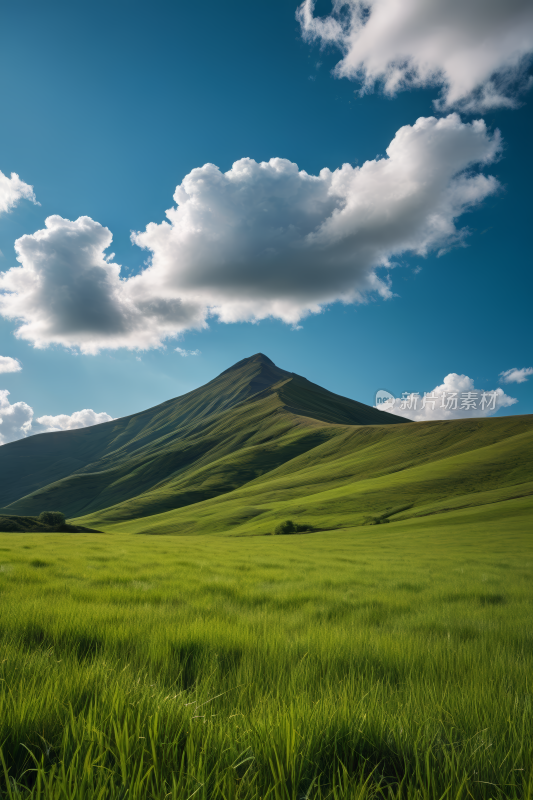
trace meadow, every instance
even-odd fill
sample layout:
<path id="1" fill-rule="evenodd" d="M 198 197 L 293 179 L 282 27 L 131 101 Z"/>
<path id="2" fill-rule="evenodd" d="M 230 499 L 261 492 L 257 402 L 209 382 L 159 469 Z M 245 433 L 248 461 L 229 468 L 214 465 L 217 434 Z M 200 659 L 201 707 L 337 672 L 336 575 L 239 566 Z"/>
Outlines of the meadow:
<path id="1" fill-rule="evenodd" d="M 99 534 L 0 534 L 0 798 L 164 798 L 210 800 L 299 800 L 303 798 L 533 798 L 533 558 L 531 520 L 533 501 L 531 496 L 383 525 L 287 536 L 139 536 L 126 528 Z"/>

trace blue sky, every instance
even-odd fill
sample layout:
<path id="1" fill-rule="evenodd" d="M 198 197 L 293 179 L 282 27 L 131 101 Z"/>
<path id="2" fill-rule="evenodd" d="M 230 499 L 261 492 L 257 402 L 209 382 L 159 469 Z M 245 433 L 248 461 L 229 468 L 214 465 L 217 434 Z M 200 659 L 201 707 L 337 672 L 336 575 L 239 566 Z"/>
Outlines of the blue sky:
<path id="1" fill-rule="evenodd" d="M 468 376 L 479 390 L 500 387 L 519 402 L 502 408 L 498 414 L 533 413 L 533 378 L 502 385 L 500 372 L 533 367 L 530 329 L 532 285 L 530 241 L 531 147 L 531 93 L 526 92 L 527 70 L 499 82 L 500 99 L 483 101 L 466 90 L 446 106 L 455 84 L 451 65 L 448 83 L 423 81 L 387 95 L 380 80 L 362 97 L 360 80 L 338 66 L 343 54 L 316 26 L 305 34 L 295 16 L 298 2 L 121 2 L 79 4 L 62 2 L 10 4 L 2 9 L 0 169 L 6 177 L 13 172 L 33 188 L 38 205 L 22 197 L 10 211 L 0 215 L 0 271 L 18 266 L 13 243 L 27 234 L 24 267 L 28 271 L 46 218 L 55 215 L 74 222 L 84 216 L 112 232 L 111 262 L 122 266 L 120 277 L 142 277 L 123 304 L 136 303 L 136 334 L 114 334 L 113 309 L 103 310 L 105 296 L 87 283 L 74 319 L 91 307 L 91 332 L 82 339 L 45 295 L 38 315 L 19 284 L 18 317 L 0 318 L 0 356 L 19 360 L 22 370 L 0 374 L 0 389 L 10 391 L 4 402 L 28 404 L 36 417 L 69 415 L 86 408 L 115 417 L 132 413 L 199 386 L 239 359 L 261 350 L 281 366 L 339 393 L 372 405 L 377 388 L 395 393 L 432 391 L 450 372 Z M 434 149 L 419 166 L 409 166 L 421 186 L 435 161 L 442 165 L 462 147 L 473 147 L 476 155 L 459 163 L 465 176 L 494 176 L 499 185 L 479 187 L 472 209 L 450 215 L 457 229 L 469 228 L 461 243 L 430 234 L 426 255 L 411 251 L 400 234 L 379 227 L 369 251 L 360 243 L 379 223 L 360 221 L 369 202 L 386 209 L 399 178 L 367 175 L 364 201 L 360 181 L 338 204 L 360 204 L 335 240 L 307 246 L 304 261 L 292 258 L 302 243 L 294 239 L 263 259 L 266 244 L 247 208 L 231 206 L 236 234 L 216 264 L 217 246 L 204 250 L 205 235 L 167 247 L 163 222 L 177 186 L 194 170 L 209 162 L 225 173 L 240 159 L 288 159 L 310 175 L 386 158 L 386 149 L 404 125 L 420 138 L 442 136 L 442 155 Z M 189 294 L 173 281 L 176 298 L 188 297 L 187 324 L 172 328 L 175 308 L 158 312 L 155 335 L 153 305 L 167 300 L 171 269 L 189 259 L 181 278 Z M 452 163 L 430 191 L 437 210 L 456 175 Z M 252 206 L 266 185 L 262 169 L 247 187 L 246 203 Z M 382 238 L 390 237 L 389 270 L 375 269 Z M 198 320 L 220 295 L 222 313 L 207 318 L 208 328 L 198 329 Z M 388 294 L 369 290 L 370 275 L 389 276 Z M 298 179 L 301 217 L 309 192 L 324 188 Z M 313 20 L 334 19 L 330 2 L 316 4 Z M 70 248 L 61 253 L 67 270 L 85 269 Z M 406 157 L 417 160 L 416 143 L 396 155 L 401 176 Z M 290 217 L 292 200 L 283 197 L 272 219 Z M 485 120 L 484 132 L 467 143 L 472 120 Z M 440 127 L 413 129 L 419 117 L 441 120 Z M 131 231 L 143 232 L 151 222 L 156 228 L 136 245 L 130 239 Z M 142 276 L 150 258 L 159 263 L 159 277 Z M 372 56 L 384 48 L 378 37 L 365 44 Z M 139 300 L 157 284 L 148 312 Z M 349 225 L 357 227 L 360 244 L 351 244 Z M 418 219 L 411 237 L 421 248 L 420 224 Z M 442 127 L 450 112 L 460 114 L 453 126 Z M 92 244 L 102 228 L 94 227 L 85 232 Z M 20 339 L 23 312 L 30 332 Z M 59 226 L 54 242 L 71 231 Z M 215 192 L 218 178 L 213 172 L 209 191 Z M 403 225 L 397 206 L 389 215 Z M 174 348 L 201 353 L 182 357 Z M 214 229 L 204 212 L 205 233 Z M 215 195 L 203 195 L 204 211 Z M 495 153 L 496 128 L 503 142 Z M 323 191 L 316 203 L 330 203 Z M 330 280 L 336 269 L 345 277 Z M 330 302 L 341 295 L 351 302 Z"/>

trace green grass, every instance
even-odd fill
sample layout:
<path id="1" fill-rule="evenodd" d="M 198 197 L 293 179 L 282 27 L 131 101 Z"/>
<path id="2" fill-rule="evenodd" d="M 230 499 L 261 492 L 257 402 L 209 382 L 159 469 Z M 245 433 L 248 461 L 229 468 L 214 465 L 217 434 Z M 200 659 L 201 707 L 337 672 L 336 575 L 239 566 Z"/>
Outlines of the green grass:
<path id="1" fill-rule="evenodd" d="M 211 536 L 149 537 L 120 534 L 0 534 L 1 655 L 0 660 L 0 796 L 14 798 L 202 798 L 206 800 L 299 800 L 303 798 L 531 798 L 533 794 L 533 633 L 532 497 L 526 496 L 377 526 L 290 536 L 215 537 Z"/>

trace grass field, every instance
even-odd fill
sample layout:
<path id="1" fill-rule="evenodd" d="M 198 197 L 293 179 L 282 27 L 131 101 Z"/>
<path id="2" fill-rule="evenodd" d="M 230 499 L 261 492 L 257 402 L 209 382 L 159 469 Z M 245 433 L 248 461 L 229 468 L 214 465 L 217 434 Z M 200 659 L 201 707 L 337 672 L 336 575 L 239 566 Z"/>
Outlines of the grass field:
<path id="1" fill-rule="evenodd" d="M 0 796 L 12 798 L 201 798 L 205 800 L 396 797 L 442 800 L 446 798 L 533 798 L 533 556 L 531 523 L 533 498 L 529 496 L 371 527 L 289 536 L 138 536 L 124 524 L 118 534 L 0 534 L 1 661 L 0 668 Z"/>

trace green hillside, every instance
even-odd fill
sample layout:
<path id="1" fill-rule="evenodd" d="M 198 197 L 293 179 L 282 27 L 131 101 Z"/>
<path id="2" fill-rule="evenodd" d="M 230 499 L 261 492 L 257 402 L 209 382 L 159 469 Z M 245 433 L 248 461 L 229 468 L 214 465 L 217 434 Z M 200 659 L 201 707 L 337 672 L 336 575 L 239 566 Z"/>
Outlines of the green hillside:
<path id="1" fill-rule="evenodd" d="M 275 365 L 261 353 L 236 364 L 203 387 L 138 414 L 86 429 L 35 436 L 0 448 L 0 502 L 5 514 L 37 515 L 44 509 L 58 509 L 85 527 L 140 533 L 175 534 L 218 533 L 240 535 L 271 533 L 284 518 L 325 530 L 441 513 L 515 500 L 533 494 L 533 415 L 498 418 L 413 423 L 337 395 Z"/>
<path id="2" fill-rule="evenodd" d="M 60 509 L 69 517 L 96 512 L 119 505 L 123 519 L 151 515 L 200 502 L 229 492 L 327 441 L 348 425 L 403 424 L 405 420 L 327 391 L 299 376 L 278 368 L 265 355 L 257 354 L 234 365 L 205 386 L 141 413 L 85 429 L 37 435 L 3 446 L 0 450 L 0 505 L 10 514 L 38 515 L 44 509 Z"/>
<path id="3" fill-rule="evenodd" d="M 230 493 L 184 508 L 136 520 L 127 510 L 135 504 L 122 504 L 80 519 L 80 524 L 134 532 L 174 534 L 207 533 L 259 534 L 272 532 L 277 522 L 286 518 L 324 530 L 363 524 L 369 516 L 387 515 L 390 522 L 411 517 L 440 514 L 475 506 L 487 506 L 533 494 L 533 415 L 501 418 L 419 423 L 403 426 L 338 427 L 330 431 L 327 439 Z M 232 459 L 222 459 L 218 466 L 222 471 Z M 234 456 L 242 463 L 243 453 Z"/>

